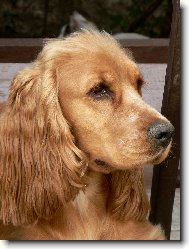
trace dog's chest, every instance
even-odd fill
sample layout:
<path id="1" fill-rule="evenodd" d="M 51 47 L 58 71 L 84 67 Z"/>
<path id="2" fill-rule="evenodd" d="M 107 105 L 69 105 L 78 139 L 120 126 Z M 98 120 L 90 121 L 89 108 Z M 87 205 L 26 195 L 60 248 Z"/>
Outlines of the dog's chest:
<path id="1" fill-rule="evenodd" d="M 101 174 L 95 174 L 90 178 L 90 182 L 87 186 L 85 190 L 81 190 L 72 203 L 77 212 L 79 212 L 80 216 L 82 217 L 91 216 L 91 212 L 93 209 L 94 214 L 96 214 L 100 212 L 102 213 L 104 209 L 106 200 L 106 194 L 102 187 L 102 181 Z"/>
<path id="2" fill-rule="evenodd" d="M 70 202 L 57 212 L 56 216 L 50 221 L 43 221 L 43 223 L 40 223 L 38 227 L 44 234 L 44 238 L 60 240 L 99 240 L 101 237 L 101 228 L 106 216 L 106 206 L 107 192 L 103 190 L 102 183 L 102 179 L 100 175 L 96 174 L 92 174 L 89 180 L 89 184 L 87 186 L 85 190 L 81 190 L 74 200 Z"/>
<path id="3" fill-rule="evenodd" d="M 100 228 L 106 214 L 106 208 L 105 210 L 106 202 L 106 194 L 102 189 L 101 183 L 100 179 L 92 179 L 95 181 L 91 181 L 89 186 L 87 187 L 85 191 L 81 191 L 72 203 L 74 209 L 72 214 L 69 214 L 73 216 L 72 217 L 74 223 L 78 225 L 75 226 L 75 235 L 84 239 L 90 240 L 97 239 L 100 233 Z"/>

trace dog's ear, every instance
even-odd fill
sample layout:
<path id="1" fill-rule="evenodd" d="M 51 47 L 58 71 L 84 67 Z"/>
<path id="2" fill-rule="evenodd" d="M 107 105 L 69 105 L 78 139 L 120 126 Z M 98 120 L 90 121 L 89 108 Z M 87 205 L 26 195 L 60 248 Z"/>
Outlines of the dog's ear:
<path id="1" fill-rule="evenodd" d="M 5 224 L 12 223 L 15 225 L 28 224 L 33 222 L 39 218 L 49 218 L 61 206 L 66 202 L 74 198 L 79 189 L 83 187 L 83 179 L 81 179 L 81 169 L 84 164 L 84 154 L 75 146 L 74 139 L 70 131 L 69 126 L 63 115 L 58 99 L 58 87 L 56 81 L 56 74 L 52 69 L 41 69 L 42 65 L 36 63 L 30 68 L 24 70 L 16 76 L 12 83 L 9 96 L 6 107 L 0 118 L 0 180 L 1 206 L 0 217 Z"/>
<path id="2" fill-rule="evenodd" d="M 109 211 L 112 216 L 123 221 L 133 220 L 140 221 L 144 220 L 146 218 L 149 208 L 149 204 L 147 195 L 145 190 L 144 183 L 144 174 L 142 168 L 135 168 L 137 169 L 123 170 L 118 170 L 112 173 L 109 180 L 110 188 L 109 205 Z"/>

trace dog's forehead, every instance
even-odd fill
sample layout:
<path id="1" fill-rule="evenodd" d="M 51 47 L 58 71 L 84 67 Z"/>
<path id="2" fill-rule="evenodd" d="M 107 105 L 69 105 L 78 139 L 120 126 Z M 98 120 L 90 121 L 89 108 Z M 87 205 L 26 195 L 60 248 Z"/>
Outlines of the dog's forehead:
<path id="1" fill-rule="evenodd" d="M 102 76 L 108 81 L 114 81 L 127 79 L 131 81 L 141 77 L 141 73 L 137 65 L 127 54 L 123 52 L 119 54 L 118 53 L 116 54 L 112 51 L 113 52 L 105 50 L 104 51 L 98 52 L 94 55 L 94 58 L 91 58 L 91 63 L 92 67 L 96 73 L 100 75 L 98 76 Z M 88 60 L 89 64 L 88 64 L 90 67 L 90 62 Z"/>
<path id="2" fill-rule="evenodd" d="M 69 82 L 66 87 L 72 89 L 72 92 L 79 90 L 86 91 L 86 87 L 92 87 L 96 83 L 100 82 L 105 81 L 109 83 L 130 82 L 136 82 L 136 78 L 140 78 L 140 71 L 129 52 L 121 47 L 115 40 L 110 37 L 99 35 L 84 34 L 84 37 L 75 37 L 79 40 L 72 39 L 64 41 L 64 51 L 66 51 L 65 47 L 67 46 L 69 49 L 67 53 L 63 53 L 63 59 L 61 64 L 61 68 L 59 76 L 61 78 L 62 77 L 61 81 L 64 86 L 64 82 Z"/>
<path id="3" fill-rule="evenodd" d="M 67 65 L 63 64 L 60 74 L 58 74 L 62 87 L 63 87 L 73 94 L 76 93 L 76 96 L 80 92 L 82 93 L 88 91 L 97 84 L 103 82 L 107 83 L 112 86 L 124 84 L 134 84 L 139 77 L 140 79 L 140 72 L 137 65 L 126 55 L 121 57 L 116 57 L 110 53 L 109 54 L 105 51 L 101 51 L 100 53 L 92 53 L 87 56 L 83 55 L 77 56 L 76 61 L 73 56 L 73 62 L 71 58 L 71 60 Z"/>

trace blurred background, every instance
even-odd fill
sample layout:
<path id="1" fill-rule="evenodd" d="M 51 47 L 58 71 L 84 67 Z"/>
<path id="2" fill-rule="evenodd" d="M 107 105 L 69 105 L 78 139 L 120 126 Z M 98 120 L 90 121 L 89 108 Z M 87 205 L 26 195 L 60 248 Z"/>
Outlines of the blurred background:
<path id="1" fill-rule="evenodd" d="M 137 33 L 139 38 L 168 38 L 170 34 L 172 7 L 172 0 L 103 0 L 52 0 L 0 0 L 0 38 L 23 38 L 52 37 L 65 36 L 71 32 L 81 28 L 95 27 L 100 30 L 103 29 L 114 35 L 118 35 L 118 38 L 137 38 L 137 35 L 132 36 L 131 33 Z"/>

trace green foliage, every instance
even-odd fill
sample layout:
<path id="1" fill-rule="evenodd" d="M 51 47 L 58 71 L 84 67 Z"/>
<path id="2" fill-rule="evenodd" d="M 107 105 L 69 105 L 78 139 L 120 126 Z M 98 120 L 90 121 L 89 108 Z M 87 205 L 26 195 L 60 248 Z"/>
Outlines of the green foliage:
<path id="1" fill-rule="evenodd" d="M 112 15 L 111 18 L 111 27 L 110 25 L 111 29 L 117 28 L 115 27 L 120 27 L 120 28 L 125 30 L 126 28 L 127 30 L 128 24 L 128 18 L 126 16 L 116 15 Z"/>
<path id="2" fill-rule="evenodd" d="M 16 5 L 17 0 L 10 0 L 10 1 L 13 6 L 17 6 Z"/>
<path id="3" fill-rule="evenodd" d="M 83 0 L 34 0 L 36 1 L 30 0 L 25 1 L 23 0 L 8 0 L 0 2 L 0 37 L 42 37 L 46 36 L 51 37 L 57 37 L 62 26 L 69 22 L 69 17 L 76 9 L 90 21 L 94 22 L 99 29 L 104 29 L 113 34 L 119 32 L 135 32 L 143 34 L 150 37 L 168 37 L 170 32 L 172 8 L 171 0 L 115 0 L 91 0 L 87 1 Z"/>

